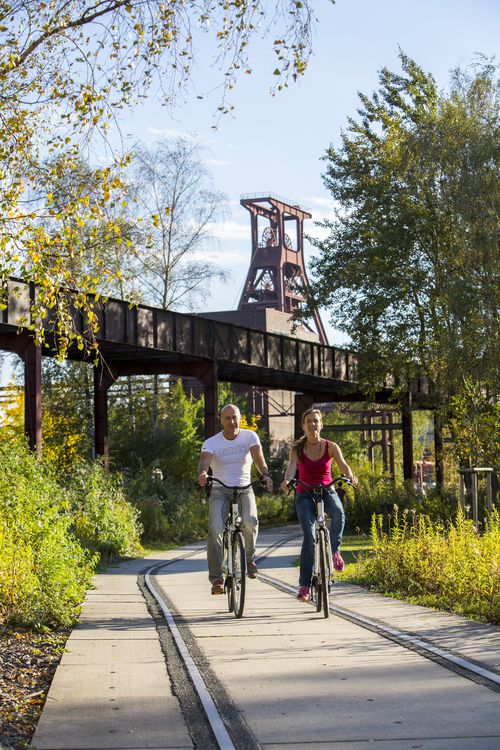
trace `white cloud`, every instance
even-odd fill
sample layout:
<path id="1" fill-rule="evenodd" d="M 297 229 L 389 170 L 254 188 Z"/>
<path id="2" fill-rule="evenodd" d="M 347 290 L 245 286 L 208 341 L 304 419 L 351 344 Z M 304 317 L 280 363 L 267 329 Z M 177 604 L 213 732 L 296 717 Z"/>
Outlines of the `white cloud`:
<path id="1" fill-rule="evenodd" d="M 250 228 L 248 222 L 244 223 L 239 223 L 235 221 L 227 221 L 223 222 L 215 222 L 211 224 L 213 236 L 221 240 L 230 240 L 235 241 L 246 240 L 250 245 Z"/>
<path id="2" fill-rule="evenodd" d="M 211 158 L 207 158 L 203 161 L 209 166 L 216 166 L 214 167 L 223 166 L 229 166 L 231 162 Z"/>
<path id="3" fill-rule="evenodd" d="M 168 129 L 153 127 L 147 127 L 147 132 L 157 137 L 169 139 L 181 139 L 199 141 L 201 140 L 197 134 L 189 131 L 185 131 L 173 129 Z"/>

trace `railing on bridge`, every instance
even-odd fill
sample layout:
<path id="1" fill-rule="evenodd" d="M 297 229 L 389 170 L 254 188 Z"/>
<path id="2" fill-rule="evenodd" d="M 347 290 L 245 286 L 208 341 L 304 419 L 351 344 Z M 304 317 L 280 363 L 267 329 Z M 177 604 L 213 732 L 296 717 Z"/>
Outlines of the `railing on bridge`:
<path id="1" fill-rule="evenodd" d="M 284 335 L 247 328 L 191 314 L 184 314 L 141 305 L 130 307 L 127 302 L 115 299 L 93 301 L 99 325 L 98 341 L 107 346 L 106 355 L 110 360 L 123 355 L 123 347 L 141 348 L 145 356 L 148 350 L 169 353 L 189 358 L 193 357 L 248 366 L 352 383 L 356 383 L 356 358 L 354 352 Z M 7 282 L 9 291 L 7 307 L 1 312 L 0 323 L 15 327 L 30 325 L 30 304 L 32 291 L 27 283 L 12 279 Z M 83 335 L 89 327 L 81 311 L 74 309 L 75 328 Z M 47 319 L 46 331 L 50 330 L 51 320 Z M 113 352 L 113 344 L 119 348 Z M 72 356 L 81 357 L 75 352 Z"/>

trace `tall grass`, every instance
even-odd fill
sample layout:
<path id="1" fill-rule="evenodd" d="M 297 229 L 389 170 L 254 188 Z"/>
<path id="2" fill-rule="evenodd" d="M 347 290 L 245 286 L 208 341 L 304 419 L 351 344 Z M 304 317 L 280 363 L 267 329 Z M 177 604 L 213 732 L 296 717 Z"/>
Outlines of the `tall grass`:
<path id="1" fill-rule="evenodd" d="M 485 521 L 483 533 L 479 533 L 476 525 L 459 511 L 455 519 L 445 524 L 407 510 L 402 512 L 395 506 L 388 531 L 385 527 L 385 519 L 380 515 L 373 517 L 371 530 L 372 550 L 370 555 L 360 560 L 350 578 L 393 596 L 405 598 L 417 603 L 454 612 L 500 625 L 500 515 L 496 508 Z"/>

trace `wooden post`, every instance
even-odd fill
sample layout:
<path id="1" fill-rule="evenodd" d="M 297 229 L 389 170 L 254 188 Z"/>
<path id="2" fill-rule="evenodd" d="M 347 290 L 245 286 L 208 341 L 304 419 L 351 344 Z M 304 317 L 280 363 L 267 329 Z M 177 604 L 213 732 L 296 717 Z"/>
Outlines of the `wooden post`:
<path id="1" fill-rule="evenodd" d="M 435 474 L 436 486 L 441 489 L 444 485 L 444 475 L 443 452 L 443 448 L 442 425 L 440 417 L 437 410 L 434 410 L 434 440 L 435 462 Z"/>
<path id="2" fill-rule="evenodd" d="M 412 480 L 413 476 L 413 440 L 412 417 L 412 408 L 411 393 L 409 390 L 405 395 L 402 407 L 402 433 L 403 455 L 403 476 L 404 480 Z"/>

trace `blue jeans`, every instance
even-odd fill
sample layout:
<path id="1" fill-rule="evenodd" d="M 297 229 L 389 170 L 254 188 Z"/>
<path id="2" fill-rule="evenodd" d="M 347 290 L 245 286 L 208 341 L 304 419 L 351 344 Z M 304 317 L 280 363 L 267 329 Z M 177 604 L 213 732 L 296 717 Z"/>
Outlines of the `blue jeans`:
<path id="1" fill-rule="evenodd" d="M 300 566 L 299 586 L 310 586 L 314 557 L 314 533 L 316 514 L 316 504 L 310 492 L 301 492 L 296 495 L 296 512 L 304 534 L 301 551 Z M 330 528 L 330 534 L 332 553 L 338 551 L 342 540 L 345 518 L 343 506 L 335 490 L 331 488 L 324 488 L 323 495 L 325 510 L 331 519 Z"/>

